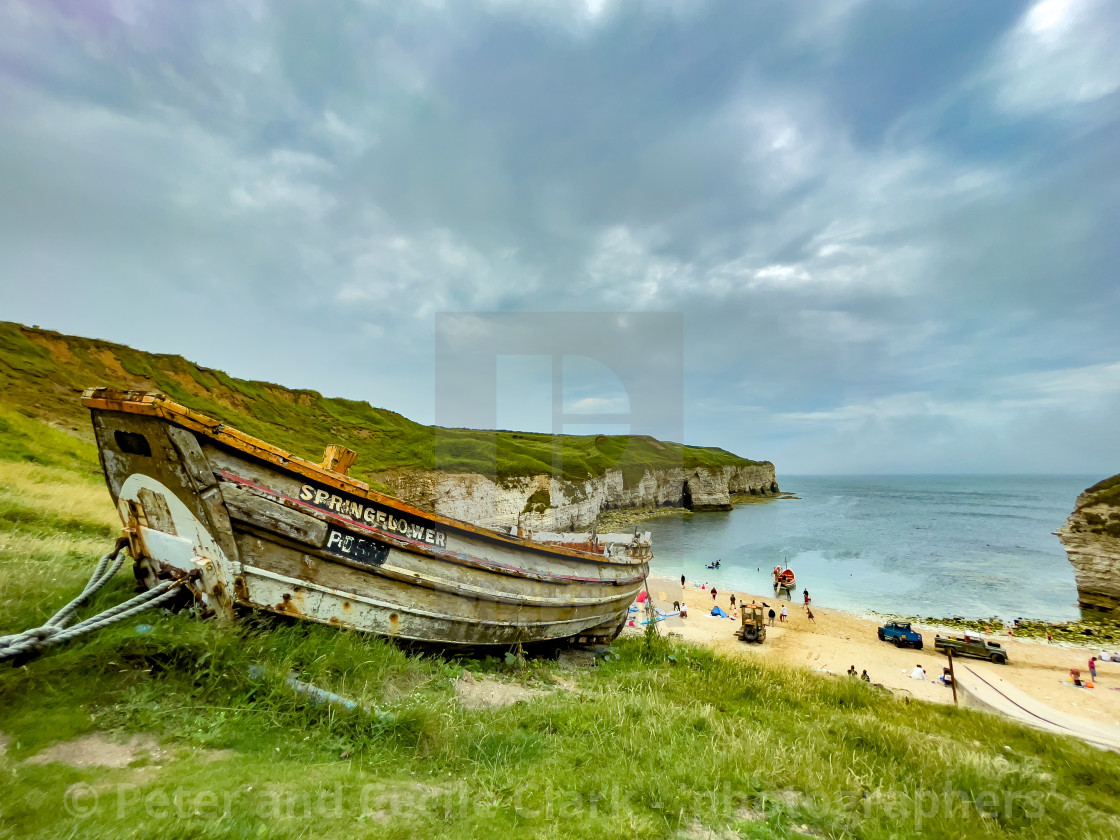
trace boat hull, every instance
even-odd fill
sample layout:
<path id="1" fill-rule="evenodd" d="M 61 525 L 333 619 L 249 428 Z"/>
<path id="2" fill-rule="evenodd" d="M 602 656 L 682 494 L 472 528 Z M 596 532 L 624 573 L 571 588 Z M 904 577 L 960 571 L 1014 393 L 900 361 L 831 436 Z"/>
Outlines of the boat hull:
<path id="1" fill-rule="evenodd" d="M 619 632 L 648 571 L 649 544 L 588 545 L 589 551 L 546 545 L 441 517 L 369 491 L 359 482 L 297 458 L 167 402 L 96 390 L 86 394 L 107 482 L 131 540 L 139 579 L 148 586 L 167 576 L 186 577 L 200 604 L 229 621 L 246 607 L 418 642 L 468 646 L 570 641 L 607 642 Z"/>

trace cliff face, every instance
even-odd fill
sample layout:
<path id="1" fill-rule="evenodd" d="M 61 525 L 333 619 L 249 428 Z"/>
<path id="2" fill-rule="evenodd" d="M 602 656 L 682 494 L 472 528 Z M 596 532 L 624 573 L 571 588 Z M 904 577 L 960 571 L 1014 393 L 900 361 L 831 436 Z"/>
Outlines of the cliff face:
<path id="1" fill-rule="evenodd" d="M 545 474 L 492 481 L 482 475 L 421 471 L 394 471 L 377 474 L 376 479 L 405 501 L 438 513 L 490 527 L 515 526 L 519 524 L 534 531 L 568 531 L 589 529 L 601 510 L 647 506 L 676 506 L 699 510 L 729 510 L 731 493 L 768 494 L 778 492 L 774 466 L 770 461 L 755 465 L 646 470 L 636 482 L 626 480 L 622 471 L 608 470 L 605 474 L 583 481 L 560 481 Z"/>
<path id="2" fill-rule="evenodd" d="M 1079 596 L 1079 604 L 1082 610 L 1109 613 L 1111 617 L 1120 618 L 1120 474 L 1089 488 L 1079 496 L 1074 511 L 1057 534 L 1061 540 L 1074 567 Z"/>

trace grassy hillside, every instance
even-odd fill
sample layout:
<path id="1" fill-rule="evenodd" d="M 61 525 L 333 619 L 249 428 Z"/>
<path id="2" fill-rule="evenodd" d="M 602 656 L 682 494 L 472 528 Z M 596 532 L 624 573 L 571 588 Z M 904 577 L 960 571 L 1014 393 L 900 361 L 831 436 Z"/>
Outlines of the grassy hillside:
<path id="1" fill-rule="evenodd" d="M 0 404 L 89 440 L 89 418 L 77 399 L 84 388 L 100 386 L 161 391 L 179 402 L 311 460 L 319 461 L 326 445 L 337 442 L 357 451 L 359 458 L 353 473 L 360 478 L 387 469 L 415 468 L 484 473 L 498 478 L 552 472 L 552 436 L 541 434 L 442 429 L 417 424 L 399 414 L 358 401 L 325 397 L 311 390 L 293 390 L 274 384 L 236 379 L 220 371 L 203 368 L 178 356 L 152 354 L 115 344 L 0 322 Z M 564 478 L 578 480 L 600 474 L 609 468 L 621 468 L 629 479 L 640 477 L 642 469 L 757 464 L 717 448 L 685 446 L 638 436 L 562 436 Z"/>
<path id="2" fill-rule="evenodd" d="M 1102 838 L 1120 832 L 1120 757 L 981 714 L 901 699 L 858 681 L 768 664 L 764 657 L 725 658 L 695 647 L 628 640 L 595 669 L 571 669 L 549 662 L 410 654 L 381 639 L 265 617 L 227 629 L 183 615 L 152 612 L 16 666 L 0 664 L 0 838 L 487 837 L 797 838 Z M 73 439 L 35 423 L 21 444 L 0 452 L 0 634 L 36 625 L 74 595 L 118 527 L 105 487 Z M 141 736 L 147 744 L 115 768 L 44 762 L 54 747 L 96 733 L 118 742 Z M 469 708 L 458 702 L 456 685 L 464 676 L 534 691 L 527 701 L 501 708 Z M 377 715 L 312 705 L 284 685 L 293 669 L 304 679 L 377 708 Z M 92 607 L 125 599 L 131 592 L 131 577 L 122 571 Z"/>

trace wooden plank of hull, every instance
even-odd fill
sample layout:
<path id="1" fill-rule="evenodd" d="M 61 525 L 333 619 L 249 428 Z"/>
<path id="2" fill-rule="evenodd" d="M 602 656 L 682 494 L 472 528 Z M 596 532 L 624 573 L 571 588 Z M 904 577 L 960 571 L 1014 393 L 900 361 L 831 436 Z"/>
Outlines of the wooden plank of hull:
<path id="1" fill-rule="evenodd" d="M 379 634 L 428 642 L 478 645 L 523 643 L 563 639 L 579 635 L 612 637 L 623 622 L 635 592 L 620 593 L 618 600 L 585 607 L 531 607 L 518 603 L 504 603 L 437 593 L 387 578 L 366 575 L 355 586 L 341 568 L 318 567 L 312 575 L 304 575 L 298 556 L 285 558 L 281 553 L 263 559 L 261 567 L 246 565 L 243 569 L 248 606 L 330 624 L 342 625 Z"/>
<path id="2" fill-rule="evenodd" d="M 244 564 L 268 567 L 270 552 L 265 546 L 275 546 L 299 556 L 302 564 L 293 579 L 316 581 L 321 570 L 328 575 L 346 575 L 351 572 L 358 576 L 348 578 L 355 588 L 373 575 L 402 582 L 411 587 L 446 592 L 456 596 L 505 604 L 518 604 L 535 607 L 595 606 L 618 598 L 620 591 L 636 593 L 642 581 L 637 580 L 620 583 L 597 581 L 558 584 L 536 579 L 517 580 L 504 573 L 421 556 L 391 547 L 386 549 L 386 558 L 373 567 L 332 556 L 318 547 L 297 544 L 245 522 L 238 522 L 239 550 Z"/>
<path id="3" fill-rule="evenodd" d="M 240 603 L 332 623 L 342 623 L 384 633 L 432 640 L 433 627 L 418 625 L 456 626 L 454 636 L 438 640 L 476 643 L 565 637 L 607 622 L 620 624 L 641 583 L 634 579 L 623 584 L 605 581 L 551 583 L 540 580 L 517 580 L 502 570 L 496 571 L 462 566 L 452 561 L 442 561 L 392 547 L 377 569 L 361 568 L 293 539 L 280 539 L 275 532 L 253 527 L 248 517 L 270 502 L 258 502 L 254 507 L 231 503 L 244 583 L 238 590 Z M 297 519 L 291 533 L 313 534 L 313 527 L 301 527 Z M 382 610 L 351 609 L 355 603 Z M 265 514 L 264 521 L 273 522 L 276 514 Z M 316 522 L 307 515 L 296 512 L 294 516 Z M 244 494 L 238 487 L 230 495 Z"/>
<path id="4" fill-rule="evenodd" d="M 648 568 L 648 546 L 610 556 L 538 544 L 423 512 L 377 494 L 359 495 L 352 480 L 344 488 L 321 480 L 309 469 L 292 470 L 260 457 L 261 450 L 231 445 L 229 440 L 171 424 L 167 417 L 138 411 L 103 410 L 94 406 L 94 423 L 106 477 L 115 500 L 129 475 L 149 475 L 219 535 L 238 604 L 396 637 L 451 644 L 498 645 L 579 637 L 611 638 L 621 627 Z M 142 436 L 152 452 L 122 451 L 120 434 Z M 144 531 L 159 530 L 159 516 L 154 514 Z"/>

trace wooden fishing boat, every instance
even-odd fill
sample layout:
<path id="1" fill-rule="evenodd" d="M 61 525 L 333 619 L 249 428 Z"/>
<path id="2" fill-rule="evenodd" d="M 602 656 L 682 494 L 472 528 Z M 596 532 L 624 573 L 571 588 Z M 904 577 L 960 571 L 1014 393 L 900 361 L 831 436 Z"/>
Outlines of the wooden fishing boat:
<path id="1" fill-rule="evenodd" d="M 783 595 L 792 600 L 792 593 L 796 586 L 796 582 L 795 573 L 787 567 L 783 570 L 780 566 L 775 566 L 773 571 L 774 581 L 775 596 L 779 597 Z"/>
<path id="2" fill-rule="evenodd" d="M 368 485 L 347 475 L 355 453 L 341 447 L 329 446 L 322 464 L 314 464 L 182 406 L 161 395 L 98 388 L 83 393 L 83 404 L 90 409 L 105 478 L 128 535 L 137 578 L 147 588 L 168 577 L 184 579 L 202 609 L 230 622 L 246 607 L 405 639 L 449 645 L 504 645 L 540 642 L 604 642 L 616 637 L 645 578 L 652 555 L 650 534 L 538 535 L 507 533 L 444 517 L 370 490 Z"/>

